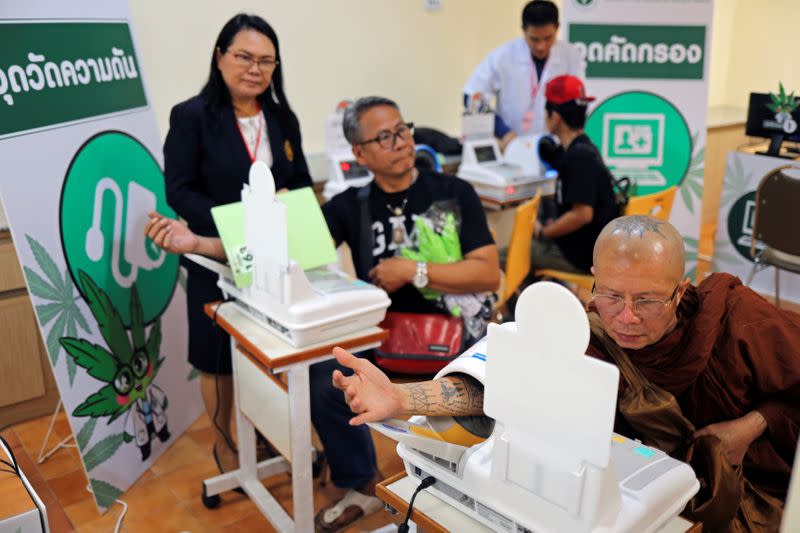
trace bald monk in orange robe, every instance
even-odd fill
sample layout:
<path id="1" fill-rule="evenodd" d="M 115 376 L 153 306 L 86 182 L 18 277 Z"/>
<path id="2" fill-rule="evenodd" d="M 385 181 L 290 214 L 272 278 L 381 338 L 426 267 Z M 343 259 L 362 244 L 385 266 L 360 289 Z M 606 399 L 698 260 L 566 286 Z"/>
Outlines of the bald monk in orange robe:
<path id="1" fill-rule="evenodd" d="M 784 501 L 800 430 L 800 314 L 778 309 L 728 274 L 713 274 L 696 287 L 683 277 L 685 266 L 683 240 L 675 228 L 666 222 L 639 215 L 617 218 L 604 228 L 595 245 L 593 263 L 595 282 L 590 309 L 598 313 L 603 334 L 611 339 L 651 383 L 675 396 L 685 417 L 695 426 L 694 438 L 713 435 L 721 440 L 721 447 L 730 464 L 743 466 L 745 478 L 770 497 Z M 392 384 L 384 374 L 370 363 L 337 348 L 337 360 L 356 371 L 350 378 L 334 371 L 333 384 L 344 391 L 350 408 L 357 414 L 350 423 L 357 424 L 398 416 L 421 415 L 482 415 L 483 386 L 468 376 L 457 375 L 420 383 Z M 607 349 L 593 333 L 588 354 L 610 361 Z M 771 514 L 772 525 L 762 528 L 749 526 L 751 530 L 772 530 L 776 516 Z M 617 417 L 620 433 L 626 434 L 624 417 Z"/>

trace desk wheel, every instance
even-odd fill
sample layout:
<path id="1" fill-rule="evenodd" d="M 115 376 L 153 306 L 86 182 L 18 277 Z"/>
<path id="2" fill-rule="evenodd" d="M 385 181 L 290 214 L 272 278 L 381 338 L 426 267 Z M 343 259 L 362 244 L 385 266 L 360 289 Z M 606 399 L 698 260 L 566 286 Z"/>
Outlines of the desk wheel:
<path id="1" fill-rule="evenodd" d="M 203 483 L 203 488 L 201 498 L 203 505 L 208 509 L 213 509 L 218 508 L 221 502 L 221 497 L 218 495 L 207 496 L 207 489 L 205 483 Z"/>

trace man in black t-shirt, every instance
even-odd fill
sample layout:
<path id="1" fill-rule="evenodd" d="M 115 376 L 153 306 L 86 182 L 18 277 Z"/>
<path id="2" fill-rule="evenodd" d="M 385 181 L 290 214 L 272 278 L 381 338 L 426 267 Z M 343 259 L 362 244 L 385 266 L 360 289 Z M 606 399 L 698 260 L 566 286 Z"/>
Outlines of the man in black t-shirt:
<path id="1" fill-rule="evenodd" d="M 414 168 L 415 150 L 413 139 L 413 126 L 404 121 L 396 104 L 388 98 L 368 97 L 359 100 L 347 109 L 344 119 L 345 136 L 351 144 L 358 163 L 367 166 L 376 178 L 365 188 L 349 188 L 322 207 L 330 231 L 337 245 L 346 242 L 351 250 L 358 277 L 384 288 L 389 294 L 392 302 L 390 310 L 409 312 L 442 312 L 423 297 L 418 289 L 426 287 L 446 293 L 472 293 L 496 290 L 499 280 L 499 259 L 480 201 L 472 186 L 459 178 Z M 461 220 L 459 234 L 463 260 L 447 264 L 419 263 L 395 255 L 399 248 L 417 246 L 414 218 L 429 209 L 433 204 L 455 211 Z M 366 235 L 362 232 L 365 218 L 370 227 Z M 362 205 L 368 210 L 362 213 Z"/>
<path id="2" fill-rule="evenodd" d="M 532 246 L 532 269 L 553 269 L 584 274 L 588 274 L 592 264 L 592 250 L 597 237 L 604 226 L 620 214 L 615 201 L 612 182 L 613 177 L 595 146 L 584 132 L 587 106 L 594 98 L 586 96 L 583 84 L 579 78 L 567 75 L 554 78 L 546 85 L 546 123 L 549 131 L 558 138 L 561 146 L 557 153 L 549 157 L 559 174 L 556 184 L 556 219 L 544 225 L 537 225 L 536 233 Z"/>
<path id="3" fill-rule="evenodd" d="M 358 277 L 383 288 L 391 298 L 390 310 L 421 313 L 444 312 L 421 295 L 420 289 L 428 288 L 448 294 L 465 294 L 497 290 L 500 274 L 498 252 L 490 233 L 480 201 L 471 185 L 458 178 L 415 168 L 415 150 L 412 125 L 404 122 L 396 102 L 380 97 L 366 97 L 358 100 L 346 110 L 343 122 L 344 135 L 351 144 L 358 163 L 370 168 L 375 179 L 365 187 L 348 189 L 331 199 L 322 209 L 336 245 L 346 242 L 350 248 Z M 417 238 L 414 219 L 434 205 L 457 214 L 460 218 L 459 237 L 463 259 L 454 263 L 440 264 L 418 262 L 396 255 L 400 248 L 417 246 Z M 352 484 L 358 494 L 344 497 L 346 501 L 319 512 L 316 518 L 316 529 L 324 531 L 339 530 L 360 516 L 358 499 L 373 495 L 376 478 L 364 485 Z M 354 439 L 347 439 L 350 449 L 348 470 L 360 472 L 375 461 L 374 449 Z M 320 405 L 320 397 L 312 393 L 312 413 L 332 412 L 328 417 L 339 425 L 348 419 L 340 419 L 342 406 L 347 407 L 344 396 L 326 395 L 328 406 Z M 334 361 L 312 367 L 312 391 L 319 376 L 326 378 L 329 386 L 332 369 L 347 370 Z"/>

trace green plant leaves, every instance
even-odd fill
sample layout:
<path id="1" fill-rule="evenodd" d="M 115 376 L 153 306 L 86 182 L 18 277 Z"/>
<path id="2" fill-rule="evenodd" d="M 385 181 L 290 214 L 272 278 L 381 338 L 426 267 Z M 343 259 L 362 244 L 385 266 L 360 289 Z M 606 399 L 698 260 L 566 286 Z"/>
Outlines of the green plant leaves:
<path id="1" fill-rule="evenodd" d="M 685 277 L 687 277 L 694 281 L 697 274 L 697 259 L 699 240 L 691 237 L 685 236 L 683 238 L 685 248 L 686 272 Z"/>
<path id="2" fill-rule="evenodd" d="M 122 493 L 122 491 L 116 487 L 104 481 L 95 479 L 90 479 L 90 483 L 96 500 L 100 507 L 107 508 L 112 506 Z"/>
<path id="3" fill-rule="evenodd" d="M 83 456 L 83 460 L 87 473 L 96 467 L 112 457 L 119 447 L 123 444 L 124 440 L 123 433 L 119 433 L 110 435 L 101 440 L 96 444 L 87 452 Z"/>
<path id="4" fill-rule="evenodd" d="M 96 285 L 94 281 L 84 272 L 80 270 L 79 275 L 81 285 L 84 290 L 90 310 L 97 321 L 99 329 L 113 355 L 123 364 L 130 364 L 133 352 L 128 334 L 121 317 L 106 293 Z"/>
<path id="5" fill-rule="evenodd" d="M 107 385 L 91 395 L 73 411 L 73 416 L 81 416 L 100 417 L 114 414 L 120 409 L 120 405 L 116 402 L 117 394 L 112 385 Z"/>
<path id="6" fill-rule="evenodd" d="M 31 293 L 39 298 L 50 302 L 35 305 L 36 310 L 41 326 L 53 323 L 46 337 L 46 344 L 51 361 L 54 366 L 58 363 L 61 347 L 59 340 L 65 333 L 76 337 L 79 328 L 89 334 L 89 326 L 76 302 L 74 287 L 70 273 L 66 270 L 62 276 L 55 262 L 42 245 L 30 235 L 26 235 L 26 239 L 36 262 L 44 277 L 32 269 L 26 266 L 24 271 Z M 73 384 L 76 368 L 74 361 L 69 357 L 67 361 L 69 384 Z"/>
<path id="7" fill-rule="evenodd" d="M 746 173 L 739 156 L 735 153 L 729 161 L 729 163 L 726 167 L 721 199 L 721 206 L 726 208 L 747 192 L 748 192 L 748 185 L 751 175 Z"/>
<path id="8" fill-rule="evenodd" d="M 117 372 L 117 365 L 113 356 L 103 347 L 83 339 L 67 338 L 61 338 L 61 344 L 78 365 L 87 369 L 88 374 L 99 380 L 108 383 L 112 382 Z"/>
<path id="9" fill-rule="evenodd" d="M 88 444 L 94 431 L 97 422 L 97 418 L 90 418 L 82 427 L 75 439 L 79 449 L 82 453 Z"/>
<path id="10" fill-rule="evenodd" d="M 703 187 L 705 147 L 699 147 L 697 142 L 698 138 L 698 132 L 692 135 L 692 145 L 694 152 L 690 161 L 689 169 L 679 189 L 681 197 L 688 211 L 694 215 L 695 199 L 699 206 L 702 201 Z"/>
<path id="11" fill-rule="evenodd" d="M 158 357 L 162 338 L 161 327 L 161 320 L 157 319 L 151 328 L 146 344 L 146 349 L 148 356 L 153 363 L 159 363 L 157 366 L 161 366 Z"/>

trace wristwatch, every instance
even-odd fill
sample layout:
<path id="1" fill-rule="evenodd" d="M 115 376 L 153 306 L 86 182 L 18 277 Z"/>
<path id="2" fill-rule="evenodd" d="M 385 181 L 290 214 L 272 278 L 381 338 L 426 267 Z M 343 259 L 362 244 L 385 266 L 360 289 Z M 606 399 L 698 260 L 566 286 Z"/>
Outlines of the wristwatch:
<path id="1" fill-rule="evenodd" d="M 429 282 L 427 271 L 427 263 L 423 262 L 417 262 L 416 272 L 413 279 L 413 285 L 417 288 L 423 288 L 427 286 Z"/>

